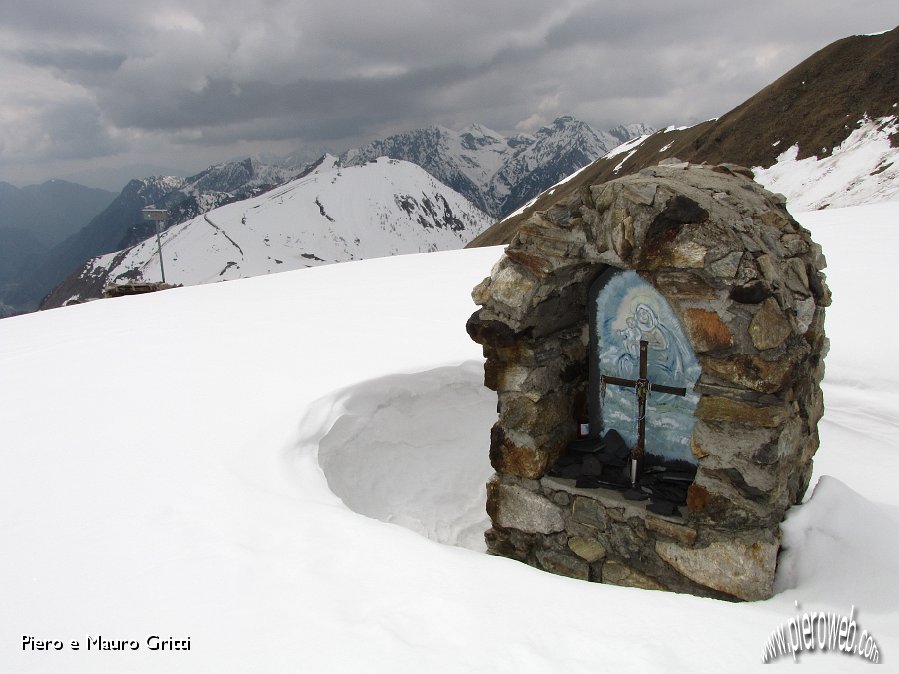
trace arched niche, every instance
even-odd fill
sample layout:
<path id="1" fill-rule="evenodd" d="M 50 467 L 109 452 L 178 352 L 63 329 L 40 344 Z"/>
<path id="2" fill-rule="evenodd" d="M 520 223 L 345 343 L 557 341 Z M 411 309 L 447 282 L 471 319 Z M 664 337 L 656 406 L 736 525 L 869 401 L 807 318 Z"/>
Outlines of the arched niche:
<path id="1" fill-rule="evenodd" d="M 644 417 L 646 466 L 666 466 L 694 470 L 698 463 L 691 450 L 691 438 L 696 419 L 694 413 L 700 397 L 693 389 L 701 373 L 701 368 L 687 336 L 670 305 L 658 291 L 634 271 L 609 268 L 596 279 L 590 290 L 587 310 L 590 329 L 590 345 L 588 355 L 590 363 L 589 405 L 591 437 L 600 437 L 614 428 L 632 449 L 637 443 L 639 408 L 635 387 L 601 383 L 604 375 L 635 382 L 639 379 L 640 341 L 647 342 L 646 374 L 649 384 Z M 684 395 L 652 391 L 653 385 L 686 388 Z"/>

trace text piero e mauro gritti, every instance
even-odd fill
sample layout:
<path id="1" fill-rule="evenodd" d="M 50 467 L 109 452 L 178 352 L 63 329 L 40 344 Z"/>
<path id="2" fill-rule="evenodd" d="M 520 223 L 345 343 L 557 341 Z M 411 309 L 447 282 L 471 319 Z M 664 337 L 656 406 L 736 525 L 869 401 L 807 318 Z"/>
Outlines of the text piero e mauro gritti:
<path id="1" fill-rule="evenodd" d="M 131 651 L 144 650 L 161 652 L 166 651 L 191 651 L 191 638 L 162 637 L 158 635 L 151 635 L 142 640 L 132 639 L 108 639 L 102 636 L 87 635 L 83 640 L 67 640 L 39 638 L 32 635 L 22 634 L 22 651 L 59 651 L 67 649 L 75 651 Z"/>

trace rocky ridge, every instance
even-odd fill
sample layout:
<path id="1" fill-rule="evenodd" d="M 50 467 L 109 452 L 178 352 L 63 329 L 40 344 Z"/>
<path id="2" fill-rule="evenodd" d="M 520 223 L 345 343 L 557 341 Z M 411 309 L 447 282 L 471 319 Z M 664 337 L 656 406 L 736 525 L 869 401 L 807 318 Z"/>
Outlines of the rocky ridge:
<path id="1" fill-rule="evenodd" d="M 532 134 L 522 134 L 506 137 L 481 125 L 475 124 L 458 131 L 436 126 L 395 135 L 343 153 L 340 158 L 343 165 L 355 165 L 382 156 L 413 162 L 467 198 L 480 209 L 497 218 L 505 216 L 550 186 L 624 142 L 653 130 L 641 124 L 619 126 L 605 132 L 598 132 L 585 123 L 570 116 L 563 116 Z"/>
<path id="2" fill-rule="evenodd" d="M 893 199 L 899 196 L 899 111 L 899 27 L 879 35 L 846 37 L 820 50 L 737 107 L 719 118 L 686 128 L 667 128 L 638 141 L 620 146 L 556 188 L 541 195 L 520 212 L 503 219 L 470 244 L 474 246 L 500 245 L 511 241 L 515 231 L 531 214 L 545 209 L 562 196 L 574 194 L 580 188 L 634 173 L 672 157 L 699 164 L 729 162 L 768 169 L 783 161 L 818 160 L 821 178 L 833 173 L 848 145 L 853 146 L 850 170 L 840 172 L 840 182 L 832 184 L 829 194 L 803 205 L 812 208 L 869 203 L 871 198 Z M 775 181 L 794 171 L 791 165 L 784 171 L 774 171 L 768 176 L 758 171 L 759 180 L 777 192 L 787 189 Z M 858 144 L 877 143 L 867 160 L 859 163 Z M 875 190 L 857 190 L 857 182 L 874 180 L 881 186 Z M 858 200 L 850 202 L 837 198 L 847 190 L 856 190 Z"/>

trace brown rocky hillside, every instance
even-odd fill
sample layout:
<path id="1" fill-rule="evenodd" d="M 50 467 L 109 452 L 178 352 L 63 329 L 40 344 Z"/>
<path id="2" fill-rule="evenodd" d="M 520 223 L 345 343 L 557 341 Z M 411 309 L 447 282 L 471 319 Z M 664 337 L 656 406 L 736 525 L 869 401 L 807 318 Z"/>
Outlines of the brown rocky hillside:
<path id="1" fill-rule="evenodd" d="M 497 223 L 470 242 L 468 247 L 508 244 L 519 224 L 533 212 L 543 210 L 583 186 L 596 184 L 632 173 L 670 157 L 694 163 L 730 163 L 748 166 L 771 166 L 781 152 L 795 144 L 799 147 L 798 158 L 827 155 L 855 129 L 859 120 L 866 116 L 871 119 L 896 115 L 899 98 L 899 31 L 899 27 L 875 36 L 852 36 L 837 41 L 814 54 L 724 116 L 686 129 L 657 132 L 642 142 L 630 156 L 624 153 L 598 160 L 567 183 L 544 193 L 528 208 Z M 899 138 L 896 133 L 890 138 L 893 146 L 899 146 Z"/>

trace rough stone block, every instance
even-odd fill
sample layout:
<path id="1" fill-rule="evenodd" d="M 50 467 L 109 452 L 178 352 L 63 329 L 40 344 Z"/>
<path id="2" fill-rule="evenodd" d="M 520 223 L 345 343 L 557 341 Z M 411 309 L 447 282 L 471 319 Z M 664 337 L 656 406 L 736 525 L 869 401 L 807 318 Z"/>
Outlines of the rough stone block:
<path id="1" fill-rule="evenodd" d="M 784 342 L 791 332 L 790 322 L 783 314 L 774 298 L 768 298 L 762 303 L 760 308 L 751 321 L 749 328 L 749 332 L 754 346 L 760 351 L 778 347 Z"/>
<path id="2" fill-rule="evenodd" d="M 629 260 L 633 249 L 634 241 L 634 223 L 633 219 L 627 210 L 616 205 L 612 210 L 613 216 L 610 220 L 610 227 L 608 228 L 609 236 L 610 249 L 616 253 L 622 260 Z"/>
<path id="3" fill-rule="evenodd" d="M 785 275 L 786 286 L 800 295 L 807 295 L 810 293 L 809 284 L 809 280 L 804 262 L 798 258 L 790 258 L 787 262 L 787 272 Z"/>
<path id="4" fill-rule="evenodd" d="M 552 263 L 544 257 L 540 256 L 517 249 L 510 248 L 506 250 L 506 255 L 517 264 L 525 268 L 539 278 L 545 276 L 554 269 Z"/>
<path id="5" fill-rule="evenodd" d="M 492 501 L 489 505 L 488 510 L 495 524 L 505 528 L 514 529 L 531 534 L 547 534 L 564 531 L 564 521 L 561 509 L 544 497 L 516 485 L 499 485 L 491 491 Z"/>
<path id="6" fill-rule="evenodd" d="M 620 523 L 612 522 L 608 530 L 599 535 L 599 539 L 605 543 L 607 549 L 613 551 L 617 555 L 625 559 L 642 557 L 650 539 L 639 519 L 635 517 L 632 520 Z"/>
<path id="7" fill-rule="evenodd" d="M 736 276 L 743 253 L 739 251 L 731 253 L 712 263 L 707 266 L 708 271 L 716 277 L 727 278 L 731 279 Z"/>
<path id="8" fill-rule="evenodd" d="M 667 590 L 668 588 L 658 581 L 620 562 L 613 560 L 609 560 L 604 563 L 602 569 L 602 582 L 619 586 L 639 588 L 649 590 Z"/>
<path id="9" fill-rule="evenodd" d="M 531 369 L 520 365 L 505 365 L 503 366 L 498 366 L 495 374 L 496 388 L 493 390 L 502 391 L 510 391 L 519 392 L 523 390 L 526 382 L 532 371 Z"/>
<path id="10" fill-rule="evenodd" d="M 793 364 L 786 360 L 767 361 L 758 356 L 742 354 L 726 358 L 716 358 L 708 356 L 699 356 L 700 363 L 703 369 L 703 378 L 707 375 L 713 375 L 730 384 L 751 389 L 763 393 L 777 393 L 783 389 L 793 372 Z"/>
<path id="11" fill-rule="evenodd" d="M 687 546 L 693 546 L 699 533 L 693 528 L 657 517 L 647 514 L 645 522 L 646 528 L 651 531 L 658 533 L 673 539 Z"/>
<path id="12" fill-rule="evenodd" d="M 602 559 L 606 556 L 606 550 L 604 546 L 596 540 L 575 536 L 568 541 L 568 547 L 579 557 L 589 563 L 592 563 Z"/>
<path id="13" fill-rule="evenodd" d="M 570 402 L 557 394 L 551 394 L 544 397 L 539 397 L 542 391 L 532 390 L 523 394 L 512 394 L 500 396 L 500 418 L 505 428 L 514 428 L 533 436 L 545 434 L 564 420 L 568 418 Z"/>
<path id="14" fill-rule="evenodd" d="M 550 497 L 553 502 L 560 506 L 566 507 L 566 506 L 570 505 L 570 497 L 568 493 L 562 492 L 554 492 Z"/>
<path id="15" fill-rule="evenodd" d="M 703 277 L 696 273 L 683 271 L 675 271 L 671 272 L 660 272 L 655 275 L 654 279 L 648 274 L 650 282 L 657 287 L 662 288 L 672 297 L 685 300 L 704 301 L 710 302 L 718 298 L 719 292 L 708 284 Z"/>
<path id="16" fill-rule="evenodd" d="M 684 312 L 684 323 L 692 345 L 697 353 L 721 350 L 733 346 L 734 340 L 733 335 L 715 311 L 692 308 Z"/>
<path id="17" fill-rule="evenodd" d="M 675 242 L 651 251 L 645 251 L 640 264 L 647 269 L 660 269 L 664 268 L 679 269 L 702 269 L 705 265 L 705 257 L 708 252 L 706 247 L 694 241 L 685 241 L 681 242 Z"/>
<path id="18" fill-rule="evenodd" d="M 717 421 L 732 422 L 767 428 L 773 428 L 782 424 L 789 413 L 789 409 L 782 405 L 776 406 L 758 406 L 726 398 L 714 396 L 703 396 L 699 402 L 695 414 L 700 419 L 707 421 Z"/>
<path id="19" fill-rule="evenodd" d="M 797 332 L 801 335 L 806 333 L 809 329 L 813 322 L 816 308 L 815 302 L 813 298 L 807 298 L 796 303 L 796 312 Z"/>
<path id="20" fill-rule="evenodd" d="M 781 243 L 788 254 L 793 256 L 805 254 L 810 251 L 810 246 L 806 239 L 797 233 L 786 233 L 781 238 Z"/>
<path id="21" fill-rule="evenodd" d="M 524 267 L 511 263 L 506 265 L 495 275 L 490 289 L 493 301 L 499 302 L 507 308 L 513 310 L 513 318 L 518 316 L 527 309 L 533 296 L 537 291 L 537 280 L 533 275 L 526 273 Z"/>
<path id="22" fill-rule="evenodd" d="M 505 432 L 501 424 L 497 422 L 491 431 L 490 460 L 493 467 L 497 472 L 509 474 L 530 479 L 539 479 L 546 471 L 561 449 L 561 442 L 554 445 L 535 442 L 533 447 L 516 441 Z"/>
<path id="23" fill-rule="evenodd" d="M 490 298 L 490 290 L 492 282 L 491 278 L 487 277 L 472 290 L 471 296 L 474 303 L 479 306 L 482 306 L 488 302 Z"/>
<path id="24" fill-rule="evenodd" d="M 689 487 L 687 497 L 687 507 L 690 514 L 689 520 L 692 526 L 699 527 L 711 525 L 719 531 L 728 530 L 735 532 L 749 528 L 773 526 L 782 519 L 783 509 L 773 508 L 769 504 L 756 502 L 732 484 L 729 475 L 717 473 L 713 475 L 705 470 L 698 474 L 695 482 Z"/>
<path id="25" fill-rule="evenodd" d="M 575 521 L 595 527 L 598 529 L 603 530 L 608 527 L 609 521 L 604 509 L 599 503 L 594 500 L 585 497 L 577 496 L 574 500 L 572 507 L 572 517 Z"/>
<path id="26" fill-rule="evenodd" d="M 589 580 L 590 574 L 590 568 L 588 564 L 577 557 L 550 550 L 538 550 L 535 555 L 538 565 L 543 569 L 555 574 L 585 580 Z"/>
<path id="27" fill-rule="evenodd" d="M 649 206 L 653 204 L 658 189 L 657 185 L 651 182 L 640 182 L 627 185 L 622 191 L 622 197 L 631 201 L 634 203 Z"/>
<path id="28" fill-rule="evenodd" d="M 682 574 L 697 583 L 744 600 L 762 600 L 772 597 L 777 553 L 779 546 L 776 542 L 763 539 L 750 542 L 735 540 L 714 542 L 703 548 L 685 548 L 676 542 L 658 541 L 655 548 L 660 557 Z"/>

